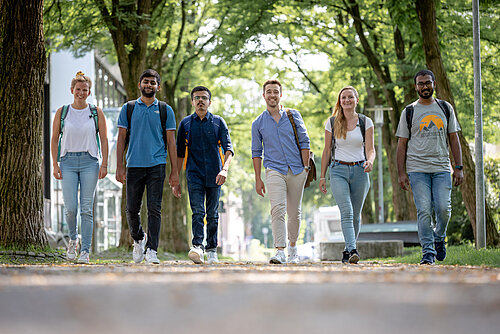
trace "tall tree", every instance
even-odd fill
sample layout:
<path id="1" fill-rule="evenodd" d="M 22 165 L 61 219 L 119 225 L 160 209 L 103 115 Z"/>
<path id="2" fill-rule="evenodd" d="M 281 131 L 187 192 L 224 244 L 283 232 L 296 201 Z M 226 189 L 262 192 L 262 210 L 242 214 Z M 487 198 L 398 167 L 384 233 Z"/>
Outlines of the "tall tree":
<path id="1" fill-rule="evenodd" d="M 42 96 L 46 67 L 42 16 L 43 0 L 22 0 L 16 1 L 0 0 L 0 100 L 4 109 L 0 125 L 0 246 L 42 246 L 47 243 L 43 223 L 42 176 L 41 171 L 42 161 L 40 152 L 42 151 L 42 117 L 43 111 Z"/>
<path id="2" fill-rule="evenodd" d="M 416 9 L 420 23 L 423 42 L 423 46 L 426 58 L 427 66 L 436 75 L 436 89 L 438 97 L 451 103 L 456 111 L 455 103 L 446 71 L 441 55 L 437 30 L 435 0 L 421 0 L 416 2 Z M 458 132 L 462 150 L 462 156 L 464 168 L 464 181 L 460 188 L 465 204 L 476 240 L 477 240 L 476 229 L 476 202 L 475 179 L 475 164 L 467 141 L 461 132 Z M 500 245 L 500 238 L 488 201 L 485 202 L 486 222 L 487 244 L 496 246 Z"/>

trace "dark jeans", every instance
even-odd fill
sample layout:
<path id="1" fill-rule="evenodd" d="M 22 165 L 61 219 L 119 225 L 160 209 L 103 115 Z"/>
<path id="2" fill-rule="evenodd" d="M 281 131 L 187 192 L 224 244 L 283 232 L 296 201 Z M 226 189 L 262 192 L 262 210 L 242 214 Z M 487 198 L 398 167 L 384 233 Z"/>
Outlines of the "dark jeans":
<path id="1" fill-rule="evenodd" d="M 140 220 L 140 212 L 144 190 L 146 187 L 147 191 L 148 231 L 148 235 L 146 247 L 156 251 L 158 247 L 159 236 L 161 223 L 161 208 L 163 187 L 165 176 L 165 163 L 151 167 L 133 167 L 127 168 L 126 185 L 126 206 L 127 220 L 129 225 L 132 238 L 136 241 L 143 240 L 144 234 Z"/>
<path id="2" fill-rule="evenodd" d="M 206 214 L 207 228 L 207 250 L 216 250 L 217 246 L 218 217 L 218 211 L 220 191 L 220 187 L 206 187 L 200 184 L 192 182 L 188 182 L 188 188 L 190 204 L 192 212 L 192 229 L 193 237 L 192 242 L 193 246 L 202 246 L 204 235 L 204 218 Z M 206 212 L 205 211 L 205 197 L 206 199 Z"/>

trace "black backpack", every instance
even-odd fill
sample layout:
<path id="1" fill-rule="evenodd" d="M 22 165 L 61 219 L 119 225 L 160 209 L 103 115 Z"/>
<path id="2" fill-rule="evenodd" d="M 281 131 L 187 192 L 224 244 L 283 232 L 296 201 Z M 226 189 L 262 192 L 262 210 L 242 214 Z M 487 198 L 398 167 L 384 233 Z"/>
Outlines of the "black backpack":
<path id="1" fill-rule="evenodd" d="M 166 131 L 167 109 L 167 103 L 162 101 L 158 101 L 159 105 L 160 118 L 162 130 L 162 134 L 165 147 L 165 151 L 167 151 L 167 142 Z M 125 147 L 127 147 L 129 143 L 130 139 L 131 123 L 132 114 L 135 106 L 136 100 L 127 102 L 127 117 L 128 125 L 126 137 L 125 142 Z"/>
<path id="2" fill-rule="evenodd" d="M 405 107 L 405 109 L 407 126 L 409 133 L 408 141 L 411 137 L 412 120 L 414 111 L 414 107 L 413 104 L 411 104 Z M 445 115 L 447 120 L 447 129 L 449 126 L 449 120 L 451 113 L 448 103 L 445 102 L 436 98 L 437 99 L 435 99 L 438 105 Z"/>
<path id="3" fill-rule="evenodd" d="M 362 114 L 358 114 L 359 125 L 361 132 L 363 140 L 363 149 L 365 145 L 365 139 L 366 121 L 366 116 Z M 333 115 L 331 118 L 330 116 L 330 121 L 332 132 L 331 156 L 331 160 L 330 163 L 336 159 L 334 159 L 335 149 L 335 145 L 336 141 L 334 133 L 334 124 L 335 118 Z M 366 159 L 366 153 L 364 149 L 363 151 L 365 156 L 365 161 Z"/>

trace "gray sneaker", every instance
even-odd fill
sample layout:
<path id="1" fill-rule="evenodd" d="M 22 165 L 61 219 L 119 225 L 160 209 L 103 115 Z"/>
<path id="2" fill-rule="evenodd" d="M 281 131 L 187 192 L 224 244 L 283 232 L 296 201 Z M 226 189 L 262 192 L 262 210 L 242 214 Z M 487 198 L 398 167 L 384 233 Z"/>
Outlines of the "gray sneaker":
<path id="1" fill-rule="evenodd" d="M 77 263 L 82 264 L 89 264 L 89 253 L 86 251 L 82 251 L 78 260 Z"/>
<path id="2" fill-rule="evenodd" d="M 145 257 L 147 264 L 160 264 L 160 262 L 158 258 L 157 257 L 157 251 L 148 248 L 146 252 Z"/>
<path id="3" fill-rule="evenodd" d="M 218 264 L 219 262 L 218 258 L 217 253 L 216 251 L 207 251 L 207 263 L 210 264 Z"/>
<path id="4" fill-rule="evenodd" d="M 71 261 L 75 260 L 77 253 L 78 243 L 78 239 L 74 240 L 70 240 L 67 248 L 67 252 L 66 254 L 67 260 Z"/>
<path id="5" fill-rule="evenodd" d="M 278 249 L 275 256 L 271 257 L 270 260 L 270 264 L 282 264 L 286 263 L 286 259 L 285 255 L 284 250 L 280 250 Z"/>
<path id="6" fill-rule="evenodd" d="M 139 263 L 143 261 L 144 257 L 144 253 L 145 247 L 147 240 L 147 236 L 145 233 L 144 236 L 142 240 L 138 241 L 134 241 L 133 246 L 133 259 L 135 263 Z"/>
<path id="7" fill-rule="evenodd" d="M 297 248 L 296 246 L 289 246 L 288 249 L 288 256 L 287 263 L 292 264 L 297 264 L 299 263 L 299 259 L 298 255 Z"/>
<path id="8" fill-rule="evenodd" d="M 188 254 L 188 256 L 194 263 L 199 264 L 203 264 L 204 262 L 204 252 L 201 246 L 192 246 Z"/>

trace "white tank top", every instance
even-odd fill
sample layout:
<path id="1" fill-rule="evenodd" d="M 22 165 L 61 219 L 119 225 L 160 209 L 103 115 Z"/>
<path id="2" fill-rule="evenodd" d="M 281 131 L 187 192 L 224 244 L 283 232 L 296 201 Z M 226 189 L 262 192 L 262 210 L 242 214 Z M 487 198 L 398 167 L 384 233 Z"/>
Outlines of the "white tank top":
<path id="1" fill-rule="evenodd" d="M 336 144 L 335 151 L 335 160 L 338 160 L 346 162 L 350 162 L 365 161 L 363 141 L 361 130 L 359 126 L 359 118 L 358 123 L 355 129 L 351 131 L 347 131 L 346 139 L 340 138 L 335 139 Z M 373 122 L 369 117 L 365 117 L 365 133 L 369 128 L 373 127 Z M 330 121 L 329 118 L 325 125 L 325 131 L 332 132 Z"/>
<path id="2" fill-rule="evenodd" d="M 64 121 L 63 133 L 61 141 L 61 151 L 60 156 L 63 157 L 68 152 L 87 152 L 92 156 L 99 159 L 94 120 L 91 116 L 89 104 L 85 109 L 75 109 L 70 105 L 67 115 Z"/>

